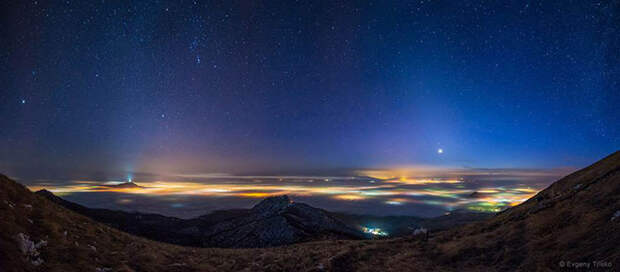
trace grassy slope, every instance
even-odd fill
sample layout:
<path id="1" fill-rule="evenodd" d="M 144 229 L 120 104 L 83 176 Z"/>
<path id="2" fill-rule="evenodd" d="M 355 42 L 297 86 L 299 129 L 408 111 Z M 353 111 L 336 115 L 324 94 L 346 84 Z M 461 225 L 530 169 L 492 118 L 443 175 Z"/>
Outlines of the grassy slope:
<path id="1" fill-rule="evenodd" d="M 442 255 L 439 261 L 447 264 L 452 262 L 456 266 L 491 266 L 501 269 L 513 270 L 517 267 L 524 270 L 558 270 L 560 261 L 580 262 L 605 261 L 613 262 L 615 266 L 620 265 L 620 219 L 611 221 L 613 214 L 620 209 L 620 152 L 616 152 L 595 164 L 563 178 L 527 201 L 488 220 L 450 231 L 437 238 L 436 242 Z"/>
<path id="2" fill-rule="evenodd" d="M 264 249 L 202 249 L 182 247 L 159 243 L 132 236 L 107 227 L 63 208 L 29 191 L 24 187 L 0 175 L 0 271 L 93 271 L 97 268 L 109 267 L 117 271 L 316 271 L 324 270 L 343 271 L 365 271 L 494 270 L 557 270 L 559 261 L 592 261 L 603 260 L 612 262 L 615 268 L 620 265 L 619 234 L 620 220 L 610 221 L 611 216 L 620 208 L 620 152 L 616 152 L 598 163 L 565 177 L 531 199 L 488 220 L 437 234 L 427 242 L 412 238 L 372 241 L 327 241 Z M 18 232 L 28 234 L 34 241 L 47 240 L 49 244 L 41 249 L 41 255 L 44 263 L 37 267 L 30 265 L 19 250 L 15 238 Z"/>
<path id="3" fill-rule="evenodd" d="M 115 271 L 283 271 L 307 271 L 332 268 L 332 260 L 346 252 L 371 249 L 385 242 L 361 241 L 339 241 L 317 242 L 291 246 L 263 249 L 210 249 L 183 247 L 155 242 L 130 235 L 111 228 L 68 210 L 40 196 L 33 194 L 25 187 L 5 177 L 0 175 L 0 251 L 0 271 L 93 271 L 97 268 L 111 268 Z M 39 266 L 33 266 L 20 251 L 15 237 L 19 232 L 29 235 L 34 242 L 45 240 L 49 243 L 40 250 L 44 263 Z"/>

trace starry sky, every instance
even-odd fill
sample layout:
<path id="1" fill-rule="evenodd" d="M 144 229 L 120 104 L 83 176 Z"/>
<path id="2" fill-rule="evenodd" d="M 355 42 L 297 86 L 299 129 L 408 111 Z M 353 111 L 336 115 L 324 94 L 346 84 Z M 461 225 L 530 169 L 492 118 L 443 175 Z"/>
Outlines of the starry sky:
<path id="1" fill-rule="evenodd" d="M 401 167 L 500 168 L 533 168 L 583 167 L 620 148 L 620 5 L 618 1 L 214 1 L 53 1 L 2 1 L 0 9 L 0 172 L 22 179 L 77 179 L 120 180 L 135 176 L 231 174 L 352 174 L 353 170 Z"/>

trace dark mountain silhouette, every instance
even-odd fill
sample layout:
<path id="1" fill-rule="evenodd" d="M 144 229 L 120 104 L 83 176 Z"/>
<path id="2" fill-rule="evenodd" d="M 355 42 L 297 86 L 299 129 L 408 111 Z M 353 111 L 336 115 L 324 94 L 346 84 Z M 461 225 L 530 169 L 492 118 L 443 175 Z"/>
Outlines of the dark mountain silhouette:
<path id="1" fill-rule="evenodd" d="M 89 208 L 63 199 L 46 190 L 40 190 L 35 193 L 48 199 L 68 209 L 115 228 L 129 233 L 158 241 L 189 246 L 202 246 L 200 237 L 198 233 L 193 233 L 186 231 L 197 224 L 197 222 L 156 214 L 129 212 L 114 210 Z"/>
<path id="2" fill-rule="evenodd" d="M 379 228 L 388 233 L 391 238 L 411 235 L 413 231 L 418 228 L 424 228 L 434 232 L 443 231 L 448 229 L 466 224 L 483 220 L 492 217 L 494 213 L 479 212 L 475 212 L 464 210 L 456 210 L 441 216 L 429 218 L 424 218 L 413 216 L 379 216 L 341 213 L 336 213 L 332 212 L 331 215 L 352 226 L 367 226 Z"/>
<path id="3" fill-rule="evenodd" d="M 328 213 L 320 209 L 312 207 L 306 204 L 293 202 L 285 195 L 265 199 L 255 206 L 243 216 L 213 224 L 202 230 L 203 244 L 224 247 L 262 247 L 282 245 L 308 240 L 314 240 L 327 237 L 338 239 L 357 239 L 364 238 L 364 234 L 358 230 L 348 226 Z"/>
<path id="4" fill-rule="evenodd" d="M 115 188 L 144 188 L 144 187 L 137 184 L 133 182 L 123 182 L 123 183 L 108 185 L 103 185 L 104 187 Z"/>
<path id="5" fill-rule="evenodd" d="M 588 270 L 612 271 L 620 265 L 620 251 L 617 246 L 620 239 L 620 152 L 616 152 L 601 161 L 561 179 L 525 202 L 502 212 L 484 221 L 437 233 L 423 239 L 417 236 L 383 240 L 332 240 L 298 244 L 282 247 L 247 249 L 224 249 L 183 247 L 155 242 L 130 235 L 92 220 L 31 192 L 23 186 L 0 174 L 0 270 L 5 271 L 324 271 L 505 271 L 541 271 L 576 270 L 571 264 L 579 263 L 590 266 Z M 272 199 L 264 205 L 257 205 L 248 217 L 256 219 L 243 221 L 254 227 L 271 225 L 270 218 L 289 217 L 297 216 L 296 205 L 286 204 L 286 199 Z M 251 235 L 262 233 L 255 228 L 228 228 L 226 224 L 215 228 L 223 233 L 239 231 Z M 278 233 L 275 237 L 287 237 Z"/>
<path id="6" fill-rule="evenodd" d="M 259 203 L 251 209 L 245 210 L 241 209 L 215 212 L 196 218 L 187 220 L 155 214 L 151 214 L 103 209 L 92 209 L 63 199 L 46 190 L 41 190 L 36 193 L 66 208 L 123 231 L 158 241 L 188 246 L 205 247 L 264 247 L 284 245 L 305 241 L 319 240 L 329 238 L 334 239 L 360 239 L 366 236 L 358 229 L 348 226 L 325 211 L 305 204 L 292 202 L 286 195 L 267 198 Z"/>
<path id="7" fill-rule="evenodd" d="M 369 225 L 380 228 L 388 233 L 390 237 L 406 236 L 412 233 L 414 229 L 421 227 L 435 231 L 439 231 L 488 218 L 493 214 L 462 211 L 456 211 L 448 215 L 432 218 L 422 218 L 411 216 L 375 216 L 334 213 L 315 208 L 305 204 L 293 202 L 286 196 L 271 197 L 264 200 L 251 209 L 220 210 L 192 219 L 183 219 L 155 214 L 103 209 L 89 208 L 63 199 L 44 189 L 36 193 L 66 208 L 117 229 L 136 235 L 158 241 L 187 246 L 202 247 L 263 247 L 283 245 L 306 241 L 328 239 L 351 239 L 372 238 L 367 234 L 360 232 L 362 226 Z"/>

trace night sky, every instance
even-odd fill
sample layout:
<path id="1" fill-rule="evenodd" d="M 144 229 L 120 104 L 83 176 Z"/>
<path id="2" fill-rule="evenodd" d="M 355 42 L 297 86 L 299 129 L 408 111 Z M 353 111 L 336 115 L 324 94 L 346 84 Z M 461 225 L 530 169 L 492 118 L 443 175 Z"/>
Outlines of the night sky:
<path id="1" fill-rule="evenodd" d="M 465 168 L 548 168 L 585 166 L 620 148 L 620 5 L 618 1 L 375 1 L 371 2 L 305 1 L 47 1 L 2 1 L 0 13 L 0 172 L 22 179 L 82 179 L 118 180 L 135 175 L 202 175 L 212 173 L 247 174 L 342 174 L 356 170 L 411 166 Z"/>

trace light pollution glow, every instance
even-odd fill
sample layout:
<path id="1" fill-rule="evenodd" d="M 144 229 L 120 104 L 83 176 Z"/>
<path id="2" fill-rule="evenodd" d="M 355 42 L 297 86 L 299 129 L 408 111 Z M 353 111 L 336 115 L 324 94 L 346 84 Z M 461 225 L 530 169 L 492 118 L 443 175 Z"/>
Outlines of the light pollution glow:
<path id="1" fill-rule="evenodd" d="M 390 209 L 397 209 L 411 205 L 434 206 L 447 211 L 458 209 L 466 209 L 475 211 L 496 212 L 504 208 L 516 205 L 536 194 L 542 188 L 541 184 L 517 183 L 498 186 L 481 186 L 475 182 L 470 182 L 463 178 L 415 178 L 400 176 L 396 178 L 394 173 L 383 173 L 373 176 L 368 173 L 363 177 L 303 177 L 299 176 L 289 177 L 268 176 L 248 178 L 227 176 L 198 181 L 173 182 L 169 181 L 135 181 L 142 187 L 130 187 L 126 188 L 110 186 L 120 182 L 75 181 L 62 185 L 43 184 L 30 186 L 31 190 L 47 189 L 61 196 L 69 196 L 73 194 L 99 192 L 116 193 L 124 195 L 142 195 L 156 197 L 193 196 L 212 198 L 226 197 L 259 199 L 271 196 L 287 194 L 293 197 L 316 197 L 344 202 L 371 201 L 377 205 L 384 205 Z M 133 200 L 123 199 L 116 202 L 120 205 L 126 205 Z M 183 204 L 176 203 L 174 207 L 183 207 Z"/>

